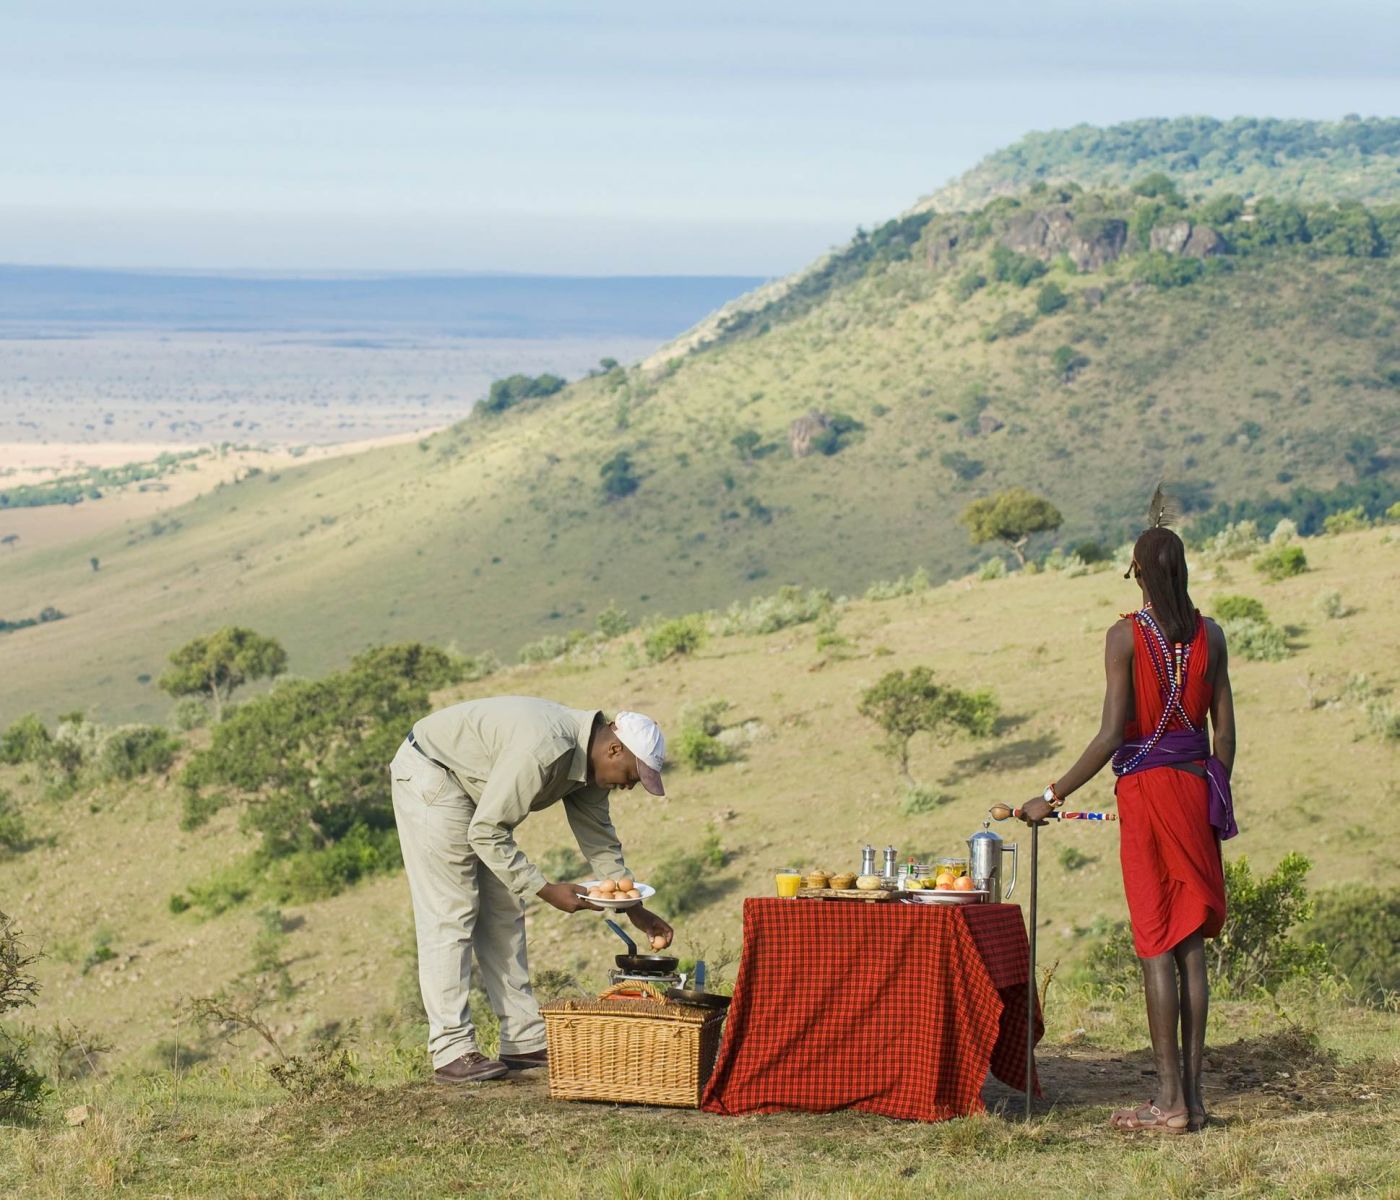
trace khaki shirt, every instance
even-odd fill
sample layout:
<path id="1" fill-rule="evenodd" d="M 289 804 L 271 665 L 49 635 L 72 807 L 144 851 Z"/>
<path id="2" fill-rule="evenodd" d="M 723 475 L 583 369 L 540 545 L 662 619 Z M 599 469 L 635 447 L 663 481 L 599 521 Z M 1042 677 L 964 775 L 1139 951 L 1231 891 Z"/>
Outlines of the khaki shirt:
<path id="1" fill-rule="evenodd" d="M 518 847 L 512 832 L 530 814 L 562 801 L 577 843 L 598 878 L 618 878 L 626 873 L 619 839 L 609 816 L 608 789 L 588 784 L 587 748 L 598 710 L 576 710 L 545 700 L 526 697 L 498 697 L 459 703 L 424 717 L 413 728 L 414 739 L 426 754 L 449 770 L 475 805 L 467 838 L 483 863 L 517 895 L 534 894 L 549 881 Z"/>

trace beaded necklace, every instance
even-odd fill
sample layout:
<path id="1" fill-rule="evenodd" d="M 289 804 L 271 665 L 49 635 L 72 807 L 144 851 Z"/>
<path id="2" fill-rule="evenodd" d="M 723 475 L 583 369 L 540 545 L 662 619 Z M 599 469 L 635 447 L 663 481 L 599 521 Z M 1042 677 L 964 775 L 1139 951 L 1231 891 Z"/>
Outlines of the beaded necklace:
<path id="1" fill-rule="evenodd" d="M 1198 727 L 1190 719 L 1181 703 L 1184 681 L 1189 670 L 1190 644 L 1170 643 L 1149 610 L 1150 605 L 1133 614 L 1133 619 L 1144 631 L 1149 660 L 1161 692 L 1165 695 L 1164 708 L 1153 732 L 1136 754 L 1120 766 L 1115 760 L 1113 767 L 1116 775 L 1130 774 L 1153 749 L 1163 736 L 1174 713 L 1178 714 L 1188 730 L 1199 733 Z"/>

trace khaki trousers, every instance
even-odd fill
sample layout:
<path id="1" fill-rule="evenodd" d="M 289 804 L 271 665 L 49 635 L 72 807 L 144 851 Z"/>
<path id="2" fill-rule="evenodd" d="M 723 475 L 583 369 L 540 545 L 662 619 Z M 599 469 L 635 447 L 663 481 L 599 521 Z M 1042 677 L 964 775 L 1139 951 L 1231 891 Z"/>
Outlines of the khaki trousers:
<path id="1" fill-rule="evenodd" d="M 521 1055 L 546 1047 L 545 1027 L 529 984 L 523 903 L 480 861 L 466 837 L 475 805 L 451 775 L 404 741 L 391 764 L 392 801 L 414 910 L 420 989 L 429 1024 L 429 1049 L 435 1069 L 478 1049 L 469 1009 L 471 959 L 475 951 L 485 992 L 500 1022 L 500 1053 Z"/>

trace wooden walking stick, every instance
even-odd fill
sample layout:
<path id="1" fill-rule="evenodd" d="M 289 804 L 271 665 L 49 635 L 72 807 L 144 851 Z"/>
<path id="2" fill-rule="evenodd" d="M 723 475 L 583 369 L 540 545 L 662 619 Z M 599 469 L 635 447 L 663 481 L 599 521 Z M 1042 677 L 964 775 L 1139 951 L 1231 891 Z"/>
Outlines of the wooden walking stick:
<path id="1" fill-rule="evenodd" d="M 1104 822 L 1112 822 L 1118 820 L 1117 813 L 1083 811 L 1067 812 L 1056 810 L 1046 815 L 1046 820 L 1078 820 Z M 1003 804 L 996 804 L 989 809 L 989 813 L 994 820 L 1000 821 L 1013 817 L 1020 818 L 1022 810 Z"/>

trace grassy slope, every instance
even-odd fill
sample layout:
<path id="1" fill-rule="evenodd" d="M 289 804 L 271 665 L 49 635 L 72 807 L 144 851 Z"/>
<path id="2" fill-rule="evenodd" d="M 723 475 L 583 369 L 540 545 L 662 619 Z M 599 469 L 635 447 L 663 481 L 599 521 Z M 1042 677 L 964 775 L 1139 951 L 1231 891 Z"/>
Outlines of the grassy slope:
<path id="1" fill-rule="evenodd" d="M 1400 167 L 1400 121 L 1393 119 L 1336 122 L 1242 118 L 1222 122 L 1209 117 L 1148 118 L 1103 128 L 1086 125 L 1060 130 L 1035 132 L 991 154 L 959 178 L 920 201 L 913 210 L 953 211 L 975 207 L 996 196 L 1014 193 L 1038 181 L 1050 183 L 1074 180 L 1086 185 L 1128 185 L 1157 170 L 1171 174 L 1187 192 L 1266 193 L 1312 201 L 1393 199 Z"/>
<path id="2" fill-rule="evenodd" d="M 839 627 L 856 645 L 856 657 L 823 665 L 811 625 L 767 636 L 714 640 L 694 660 L 628 669 L 621 645 L 611 643 L 600 665 L 523 668 L 438 698 L 511 691 L 552 696 L 570 703 L 639 708 L 672 725 L 684 704 L 715 695 L 732 700 L 734 720 L 756 719 L 765 729 L 741 762 L 704 774 L 678 773 L 666 804 L 629 794 L 614 805 L 630 863 L 643 879 L 671 853 L 696 846 L 712 826 L 731 855 L 714 901 L 679 923 L 678 949 L 685 955 L 737 944 L 740 898 L 769 891 L 773 867 L 791 860 L 833 869 L 854 864 L 861 843 L 894 844 L 903 852 L 952 853 L 976 827 L 989 803 L 1029 796 L 1070 762 L 1098 723 L 1102 631 L 1134 596 L 1115 571 L 1074 578 L 1050 575 L 955 581 L 916 597 L 846 606 Z M 1400 837 L 1383 815 L 1395 803 L 1395 747 L 1377 743 L 1356 700 L 1342 695 L 1358 673 L 1383 697 L 1400 683 L 1393 647 L 1400 602 L 1392 586 L 1400 547 L 1394 535 L 1373 531 L 1305 542 L 1313 571 L 1277 585 L 1262 585 L 1246 562 L 1198 572 L 1194 595 L 1205 609 L 1222 590 L 1257 595 L 1280 625 L 1292 626 L 1297 653 L 1285 662 L 1234 664 L 1242 747 L 1235 786 L 1245 833 L 1228 849 L 1266 867 L 1293 848 L 1314 858 L 1314 881 L 1400 883 Z M 0 864 L 0 897 L 51 955 L 43 964 L 39 1024 L 71 1018 L 111 1038 L 121 1061 L 142 1062 L 157 1039 L 171 1036 L 171 1007 L 179 996 L 213 991 L 246 968 L 255 919 L 244 911 L 205 921 L 167 911 L 167 897 L 240 853 L 247 843 L 231 820 L 195 834 L 178 831 L 178 790 L 157 782 L 52 806 L 16 768 L 0 768 L 0 783 L 20 797 L 34 832 L 55 842 Z M 409 927 L 406 889 L 397 876 L 297 910 L 289 951 L 299 992 L 277 1015 L 303 1032 L 327 1020 L 369 1019 L 394 1004 Z M 927 816 L 900 815 L 895 769 L 877 750 L 876 730 L 855 713 L 860 692 L 889 668 L 923 663 L 959 687 L 991 687 L 1007 717 L 1000 735 L 983 744 L 916 745 L 915 774 L 950 795 L 948 804 Z M 1045 962 L 1080 953 L 1072 926 L 1123 910 L 1113 827 L 1068 826 L 1049 831 L 1042 878 Z M 575 970 L 596 982 L 615 947 L 611 935 L 589 917 L 571 918 L 531 908 L 532 966 Z M 546 812 L 524 827 L 524 844 L 533 855 L 570 842 L 559 814 Z M 99 929 L 109 930 L 118 959 L 83 974 L 80 967 Z M 1358 611 L 1341 620 L 1325 620 L 1315 597 L 1334 588 Z M 1111 806 L 1109 782 L 1102 778 L 1074 801 L 1085 808 Z M 1071 873 L 1057 859 L 1063 846 L 1075 846 L 1094 860 Z M 1309 686 L 1321 706 L 1308 708 Z"/>
<path id="3" fill-rule="evenodd" d="M 1394 1016 L 1287 1003 L 1283 1012 L 1245 1004 L 1215 1005 L 1208 1085 L 1224 1126 L 1189 1144 L 1121 1141 L 1101 1126 L 1106 1107 L 1142 1094 L 1145 1032 L 1137 1005 L 1091 1004 L 1064 981 L 1081 946 L 1071 927 L 1123 909 L 1113 827 L 1068 827 L 1047 832 L 1042 867 L 1042 963 L 1065 959 L 1051 996 L 1043 1072 L 1057 1107 L 1026 1130 L 993 1118 L 918 1128 L 847 1115 L 715 1121 L 690 1114 L 546 1104 L 538 1079 L 450 1097 L 424 1083 L 419 1031 L 399 1017 L 409 925 L 406 887 L 396 876 L 293 911 L 287 954 L 297 994 L 267 1015 L 289 1046 L 326 1021 L 363 1021 L 362 1065 L 377 1089 L 287 1103 L 242 1048 L 188 1074 L 148 1074 L 155 1042 L 193 1039 L 171 1015 L 178 997 L 210 992 L 248 968 L 255 918 L 244 911 L 205 921 L 167 911 L 166 897 L 247 845 L 231 823 L 181 834 L 174 788 L 160 783 L 48 805 L 16 769 L 0 769 L 36 833 L 55 842 L 0 864 L 0 897 L 47 950 L 35 1026 L 71 1020 L 111 1040 L 113 1076 L 66 1085 L 53 1099 L 45 1127 L 0 1132 L 0 1185 L 24 1194 L 421 1196 L 469 1189 L 487 1195 L 632 1196 L 749 1196 L 984 1195 L 989 1184 L 1008 1196 L 1371 1196 L 1398 1184 L 1386 1132 L 1397 1116 Z M 616 642 L 597 666 L 528 668 L 461 691 L 468 695 L 509 688 L 582 704 L 635 705 L 672 722 L 683 703 L 720 694 L 767 728 L 743 761 L 703 775 L 676 773 L 666 805 L 631 795 L 616 802 L 618 822 L 638 875 L 714 827 L 732 854 L 719 898 L 679 924 L 678 951 L 687 955 L 737 943 L 741 897 L 767 892 L 778 860 L 850 866 L 862 841 L 952 853 L 992 800 L 1024 798 L 1065 765 L 1097 723 L 1101 632 L 1133 594 L 1116 573 L 956 581 L 916 597 L 848 606 L 839 625 L 859 656 L 822 667 L 811 626 L 712 643 L 693 660 L 629 669 Z M 1295 847 L 1315 859 L 1314 882 L 1400 882 L 1400 836 L 1385 815 L 1395 802 L 1395 749 L 1378 743 L 1343 688 L 1360 673 L 1380 695 L 1400 685 L 1395 658 L 1397 538 L 1380 530 L 1305 542 L 1312 571 L 1282 584 L 1263 586 L 1247 562 L 1196 570 L 1195 598 L 1206 607 L 1222 590 L 1257 595 L 1292 633 L 1294 658 L 1233 665 L 1242 741 L 1236 784 L 1244 833 L 1229 849 L 1264 867 Z M 854 708 L 860 690 L 892 665 L 932 664 L 949 683 L 993 688 L 1011 720 L 994 741 L 918 747 L 915 772 L 952 793 L 946 807 L 920 818 L 898 815 L 894 772 Z M 529 917 L 533 967 L 572 970 L 594 987 L 615 947 L 595 920 L 535 909 Z M 1291 1038 L 1291 1023 L 1321 1020 L 1326 1051 L 1380 1058 L 1359 1068 L 1331 1063 Z M 523 830 L 532 853 L 568 843 L 557 813 L 540 814 Z M 1341 621 L 1322 618 L 1315 597 L 1335 588 L 1358 610 Z M 80 973 L 98 929 L 110 930 L 117 959 Z M 80 1130 L 63 1130 L 59 1112 L 77 1102 L 95 1103 L 98 1115 Z M 1058 850 L 1072 844 L 1094 860 L 1070 873 L 1058 862 Z M 1109 806 L 1109 786 L 1099 779 L 1075 803 Z M 1310 708 L 1304 680 L 1324 704 Z"/>
<path id="4" fill-rule="evenodd" d="M 138 677 L 158 674 L 169 649 L 222 621 L 237 620 L 284 639 L 297 672 L 319 674 L 369 644 L 408 637 L 511 654 L 526 639 L 583 625 L 613 597 L 635 612 L 680 612 L 796 581 L 843 590 L 923 564 L 941 578 L 962 572 L 978 557 L 954 519 L 969 498 L 1018 482 L 1045 490 L 1067 515 L 1062 538 L 1120 534 L 1160 472 L 1210 482 L 1221 497 L 1258 495 L 1285 469 L 1299 482 L 1324 487 L 1351 476 L 1339 460 L 1345 440 L 1358 430 L 1394 442 L 1394 389 L 1368 387 L 1393 336 L 1400 288 L 1389 260 L 1247 260 L 1232 273 L 1169 292 L 1136 289 L 1119 272 L 1052 277 L 1070 291 L 1107 287 L 1107 302 L 1092 310 L 1077 302 L 1016 338 L 985 342 L 981 330 L 1004 311 L 1031 312 L 1035 290 L 994 284 L 960 305 L 951 295 L 950 272 L 931 270 L 920 256 L 878 270 L 789 324 L 688 357 L 658 378 L 583 382 L 546 407 L 416 444 L 284 471 L 222 489 L 175 513 L 182 525 L 154 537 L 146 527 L 7 557 L 0 583 L 0 614 L 23 614 L 56 603 L 70 619 L 5 637 L 0 723 L 32 708 L 49 714 L 83 705 L 103 718 L 164 715 L 169 700 Z M 791 459 L 785 443 L 790 420 L 813 407 L 848 411 L 868 424 L 865 440 L 832 458 Z M 600 503 L 597 465 L 617 449 L 629 449 L 645 477 L 640 491 L 623 502 Z M 970 389 L 982 392 L 1005 429 L 974 437 L 950 419 Z M 1068 387 L 1049 368 L 1052 351 L 1070 341 L 1092 361 Z M 778 448 L 755 462 L 741 462 L 728 439 L 752 427 Z M 985 474 L 966 485 L 938 462 L 950 450 L 984 462 Z M 1258 420 L 1264 435 L 1252 443 L 1235 437 L 1243 421 Z M 750 496 L 771 511 L 767 522 L 744 506 Z M 1348 320 L 1363 307 L 1372 323 Z"/>

